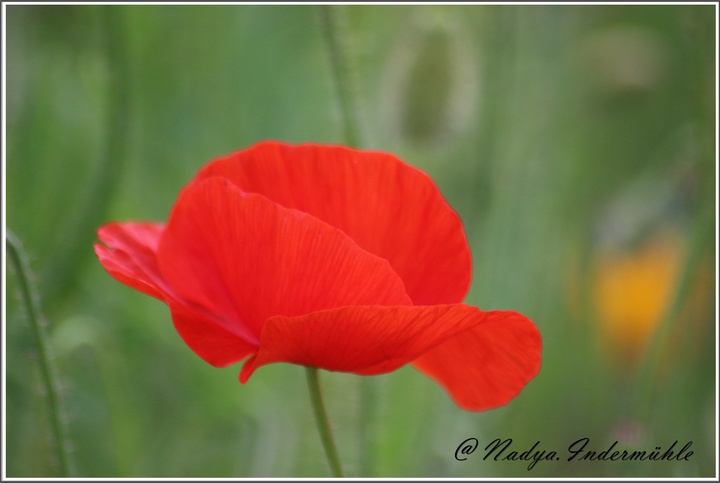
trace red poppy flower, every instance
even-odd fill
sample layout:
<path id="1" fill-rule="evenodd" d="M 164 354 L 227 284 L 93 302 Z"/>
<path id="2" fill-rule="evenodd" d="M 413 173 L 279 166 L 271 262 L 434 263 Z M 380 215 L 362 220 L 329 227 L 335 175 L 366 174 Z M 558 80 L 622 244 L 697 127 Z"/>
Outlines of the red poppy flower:
<path id="1" fill-rule="evenodd" d="M 119 281 L 168 304 L 175 327 L 188 346 L 212 366 L 225 366 L 247 359 L 239 375 L 244 384 L 258 367 L 278 361 L 371 376 L 393 371 L 409 363 L 444 387 L 461 408 L 480 411 L 507 403 L 539 372 L 541 343 L 536 326 L 524 316 L 510 311 L 484 311 L 461 303 L 469 287 L 472 261 L 461 221 L 428 176 L 391 155 L 336 146 L 294 145 L 263 141 L 247 149 L 211 161 L 181 192 L 166 223 L 111 223 L 99 228 L 95 251 L 106 270 Z"/>

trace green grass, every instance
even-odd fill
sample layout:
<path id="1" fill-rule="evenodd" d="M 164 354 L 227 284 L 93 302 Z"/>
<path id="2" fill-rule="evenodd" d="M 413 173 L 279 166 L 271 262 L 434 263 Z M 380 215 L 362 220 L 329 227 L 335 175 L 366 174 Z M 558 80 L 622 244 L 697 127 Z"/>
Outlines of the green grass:
<path id="1" fill-rule="evenodd" d="M 391 152 L 430 174 L 462 218 L 472 250 L 474 277 L 466 302 L 487 309 L 513 309 L 530 316 L 543 334 L 543 364 L 540 374 L 508 406 L 483 413 L 461 412 L 439 387 L 410 367 L 368 379 L 341 373 L 322 373 L 324 395 L 342 462 L 349 476 L 412 477 L 711 477 L 716 471 L 715 244 L 708 227 L 715 227 L 715 10 L 713 6 L 516 6 L 346 6 L 346 53 L 357 89 L 353 95 L 362 147 Z M 237 383 L 238 366 L 216 370 L 197 357 L 179 340 L 165 305 L 115 282 L 102 268 L 91 251 L 96 225 L 109 220 L 164 220 L 179 190 L 206 161 L 266 138 L 290 142 L 347 143 L 320 17 L 313 6 L 9 6 L 7 12 L 6 222 L 27 250 L 57 367 L 79 477 L 321 477 L 330 475 L 314 423 L 302 366 L 274 365 L 262 368 L 245 386 Z M 628 253 L 666 226 L 683 238 L 689 283 L 655 342 L 649 384 L 640 353 L 632 366 L 614 358 L 602 342 L 592 289 L 596 255 L 608 247 Z M 33 332 L 22 309 L 16 275 L 6 270 L 6 474 L 17 478 L 58 475 Z M 601 451 L 618 438 L 623 449 L 646 449 L 693 441 L 694 456 L 682 462 L 567 462 L 567 445 L 585 436 Z M 528 462 L 482 460 L 481 448 L 464 463 L 453 458 L 458 443 L 473 435 L 483 447 L 496 438 L 512 438 L 518 451 L 536 443 L 564 458 L 527 468 Z M 361 408 L 370 388 L 373 410 Z"/>

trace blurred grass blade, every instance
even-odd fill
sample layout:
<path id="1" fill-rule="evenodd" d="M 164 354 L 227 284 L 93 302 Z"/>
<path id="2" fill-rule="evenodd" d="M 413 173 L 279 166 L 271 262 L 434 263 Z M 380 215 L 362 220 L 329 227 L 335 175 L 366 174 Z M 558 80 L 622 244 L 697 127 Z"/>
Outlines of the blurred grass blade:
<path id="1" fill-rule="evenodd" d="M 57 453 L 60 475 L 66 477 L 74 475 L 70 443 L 64 417 L 58 379 L 47 335 L 45 331 L 45 324 L 41 310 L 37 292 L 31 281 L 29 264 L 21 243 L 10 230 L 7 230 L 6 243 L 9 259 L 17 275 L 23 304 L 33 331 L 35 343 L 38 351 L 40 367 L 48 406 Z"/>
<path id="2" fill-rule="evenodd" d="M 681 322 L 681 312 L 689 297 L 695 274 L 704 260 L 703 256 L 708 246 L 712 246 L 715 219 L 711 212 L 712 205 L 706 204 L 706 209 L 698 213 L 693 237 L 686 253 L 685 262 L 679 277 L 676 290 L 670 306 L 663 318 L 645 353 L 638 375 L 637 390 L 635 409 L 637 416 L 642 419 L 647 417 L 653 401 L 656 396 L 655 392 L 658 373 L 663 355 L 672 337 L 674 325 Z"/>
<path id="3" fill-rule="evenodd" d="M 345 20 L 340 10 L 342 7 L 334 5 L 319 5 L 318 9 L 325 42 L 328 52 L 341 111 L 344 133 L 344 142 L 351 147 L 360 147 L 360 134 L 357 101 L 357 92 L 352 70 L 346 54 L 347 50 L 347 40 Z"/>
<path id="4" fill-rule="evenodd" d="M 108 99 L 105 138 L 103 153 L 89 182 L 84 201 L 59 242 L 58 247 L 41 275 L 40 286 L 47 305 L 52 306 L 70 291 L 83 263 L 89 259 L 96 229 L 104 220 L 108 207 L 119 184 L 124 166 L 125 148 L 127 141 L 129 94 L 128 96 L 128 70 L 121 12 L 121 8 L 109 6 L 100 6 L 97 10 L 104 34 L 105 55 L 109 71 L 106 94 Z"/>

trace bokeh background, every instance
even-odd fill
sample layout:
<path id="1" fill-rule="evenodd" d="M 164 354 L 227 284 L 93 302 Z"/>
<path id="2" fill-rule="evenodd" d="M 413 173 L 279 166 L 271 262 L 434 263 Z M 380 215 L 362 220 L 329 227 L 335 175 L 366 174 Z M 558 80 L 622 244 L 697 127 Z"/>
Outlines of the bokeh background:
<path id="1" fill-rule="evenodd" d="M 473 253 L 474 277 L 466 302 L 483 308 L 520 310 L 536 322 L 544 338 L 541 373 L 507 406 L 483 413 L 463 412 L 440 388 L 410 367 L 372 379 L 337 373 L 322 373 L 326 400 L 343 462 L 350 476 L 413 477 L 629 477 L 652 476 L 708 477 L 716 475 L 717 429 L 715 191 L 716 7 L 711 5 L 381 6 L 334 6 L 343 26 L 363 147 L 391 152 L 430 174 L 462 218 Z M 100 266 L 92 251 L 96 227 L 108 220 L 164 220 L 179 190 L 206 161 L 266 138 L 291 142 L 344 143 L 343 122 L 317 6 L 90 6 L 5 5 L 7 62 L 6 222 L 27 250 L 53 350 L 78 477 L 321 477 L 330 475 L 312 418 L 303 367 L 278 364 L 262 368 L 246 386 L 237 382 L 239 365 L 217 370 L 194 355 L 174 332 L 166 305 L 115 282 Z M 6 476 L 40 477 L 58 475 L 36 346 L 19 297 L 16 273 L 6 270 Z M 646 450 L 692 441 L 693 457 L 681 462 L 566 462 L 567 446 L 585 436 L 597 452 L 617 440 L 619 449 Z M 541 461 L 528 471 L 528 462 L 483 460 L 481 448 L 462 463 L 453 458 L 457 445 L 475 436 L 483 447 L 496 438 L 512 438 L 516 452 L 532 447 L 559 452 L 561 461 Z"/>

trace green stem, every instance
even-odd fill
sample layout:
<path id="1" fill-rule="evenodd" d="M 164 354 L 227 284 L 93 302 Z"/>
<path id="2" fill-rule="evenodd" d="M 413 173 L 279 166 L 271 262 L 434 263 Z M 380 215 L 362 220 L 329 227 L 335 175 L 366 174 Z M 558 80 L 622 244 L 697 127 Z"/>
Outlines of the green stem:
<path id="1" fill-rule="evenodd" d="M 713 111 L 706 107 L 712 104 L 713 94 L 703 89 L 701 80 L 712 71 L 712 58 L 702 49 L 696 48 L 712 37 L 713 28 L 711 19 L 706 21 L 702 11 L 698 9 L 691 13 L 697 16 L 691 20 L 698 23 L 697 28 L 693 29 L 689 38 L 690 44 L 685 47 L 694 53 L 690 61 L 693 96 L 690 105 L 690 114 L 697 122 L 699 126 L 697 137 L 693 140 L 700 149 L 696 167 L 700 181 L 697 194 L 700 205 L 695 216 L 693 233 L 686 255 L 686 259 L 671 306 L 661 322 L 659 327 L 648 348 L 637 381 L 637 399 L 635 410 L 638 417 L 646 416 L 655 396 L 658 368 L 664 351 L 673 334 L 674 325 L 681 322 L 679 318 L 686 302 L 693 283 L 693 278 L 703 260 L 703 256 L 709 248 L 716 246 L 715 233 L 715 172 L 716 166 L 714 145 L 716 129 Z"/>
<path id="2" fill-rule="evenodd" d="M 319 5 L 318 10 L 324 39 L 332 70 L 333 78 L 340 108 L 344 135 L 344 143 L 349 146 L 359 148 L 362 143 L 360 130 L 359 111 L 357 105 L 358 91 L 354 73 L 348 54 L 348 31 L 342 6 L 332 5 Z M 360 387 L 361 408 L 359 436 L 360 442 L 360 472 L 365 475 L 371 474 L 373 465 L 372 443 L 370 433 L 377 399 L 374 380 L 367 378 L 361 378 Z"/>
<path id="3" fill-rule="evenodd" d="M 9 259 L 16 273 L 20 287 L 21 296 L 34 336 L 39 356 L 39 360 L 55 442 L 61 476 L 68 477 L 73 473 L 73 466 L 70 448 L 71 447 L 62 410 L 58 378 L 56 374 L 37 292 L 30 282 L 30 270 L 28 260 L 21 243 L 10 230 L 7 230 L 6 242 Z"/>
<path id="4" fill-rule="evenodd" d="M 706 248 L 712 243 L 714 217 L 708 204 L 708 209 L 701 211 L 696 220 L 697 225 L 689 247 L 673 300 L 650 343 L 638 373 L 637 392 L 638 401 L 635 406 L 636 415 L 641 418 L 647 416 L 647 412 L 653 400 L 657 373 L 666 345 L 671 339 L 674 327 L 679 321 L 680 314 L 687 300 L 694 276 L 699 266 Z"/>
<path id="5" fill-rule="evenodd" d="M 122 8 L 117 6 L 99 6 L 97 11 L 103 36 L 101 40 L 108 69 L 107 90 L 105 94 L 108 103 L 106 107 L 105 132 L 104 146 L 94 172 L 87 181 L 88 188 L 83 200 L 78 206 L 75 215 L 57 245 L 57 249 L 41 274 L 40 286 L 47 308 L 65 299 L 68 292 L 72 289 L 81 267 L 88 260 L 97 227 L 102 223 L 113 196 L 120 184 L 125 163 L 125 156 L 129 123 L 128 63 L 123 30 Z"/>
<path id="6" fill-rule="evenodd" d="M 358 470 L 361 476 L 369 477 L 373 474 L 375 460 L 373 434 L 374 434 L 376 418 L 374 417 L 377 410 L 377 393 L 376 386 L 377 380 L 372 377 L 366 377 L 360 377 L 360 419 L 359 434 L 360 450 L 358 466 Z"/>
<path id="7" fill-rule="evenodd" d="M 330 427 L 325 407 L 322 398 L 319 381 L 318 370 L 313 367 L 306 367 L 306 373 L 309 391 L 317 426 L 331 471 L 335 477 L 344 477 L 343 471 Z"/>
<path id="8" fill-rule="evenodd" d="M 346 30 L 343 18 L 340 13 L 341 6 L 329 5 L 319 5 L 318 9 L 325 42 L 329 56 L 343 121 L 345 143 L 352 147 L 358 147 L 360 143 L 360 134 L 358 118 L 358 112 L 356 100 L 357 94 L 352 71 L 346 53 L 347 36 L 343 34 Z"/>

